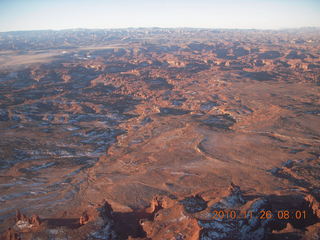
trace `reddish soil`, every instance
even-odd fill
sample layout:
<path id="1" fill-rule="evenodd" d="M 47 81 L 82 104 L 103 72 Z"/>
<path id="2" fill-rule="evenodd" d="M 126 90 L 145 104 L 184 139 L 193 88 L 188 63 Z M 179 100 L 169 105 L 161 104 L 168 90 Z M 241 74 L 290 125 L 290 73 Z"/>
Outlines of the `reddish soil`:
<path id="1" fill-rule="evenodd" d="M 59 31 L 47 47 L 42 41 L 34 42 L 32 38 L 1 33 L 0 48 L 1 58 L 10 58 L 10 63 L 2 64 L 0 70 L 0 228 L 4 239 L 198 239 L 320 239 L 320 129 L 319 125 L 320 103 L 320 37 L 319 29 L 308 29 L 284 31 L 238 31 L 142 29 L 116 32 L 98 32 L 94 41 L 85 30 L 81 35 L 75 31 L 61 37 Z M 14 218 L 16 208 L 28 216 Z M 35 224 L 31 214 L 36 214 L 42 222 Z M 216 210 L 225 216 L 218 219 L 213 218 Z M 59 38 L 65 39 L 65 44 L 72 47 L 64 49 Z M 19 65 L 10 65 L 18 55 Z M 34 61 L 29 60 L 38 54 L 42 55 Z M 7 45 L 10 38 L 15 44 Z M 229 216 L 231 210 L 236 218 Z"/>

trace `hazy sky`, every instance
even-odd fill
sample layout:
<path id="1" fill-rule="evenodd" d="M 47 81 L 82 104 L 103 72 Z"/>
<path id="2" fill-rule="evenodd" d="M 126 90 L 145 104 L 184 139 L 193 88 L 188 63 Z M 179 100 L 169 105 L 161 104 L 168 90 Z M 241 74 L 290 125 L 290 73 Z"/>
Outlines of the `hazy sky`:
<path id="1" fill-rule="evenodd" d="M 310 26 L 320 26 L 320 0 L 216 0 L 0 0 L 0 31 L 23 30 L 46 29 L 85 28 L 111 28 L 134 27 L 193 27 L 216 28 L 288 28 Z"/>

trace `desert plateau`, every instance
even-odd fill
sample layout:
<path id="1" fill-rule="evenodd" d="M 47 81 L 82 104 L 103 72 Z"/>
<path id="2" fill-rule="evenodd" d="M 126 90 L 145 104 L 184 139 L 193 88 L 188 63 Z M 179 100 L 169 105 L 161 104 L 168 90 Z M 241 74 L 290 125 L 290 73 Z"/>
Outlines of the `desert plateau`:
<path id="1" fill-rule="evenodd" d="M 129 28 L 125 29 L 94 30 L 84 29 L 53 31 L 0 32 L 0 235 L 5 240 L 53 239 L 158 240 L 286 240 L 320 240 L 320 28 L 309 28 L 278 30 L 248 30 L 180 28 Z"/>

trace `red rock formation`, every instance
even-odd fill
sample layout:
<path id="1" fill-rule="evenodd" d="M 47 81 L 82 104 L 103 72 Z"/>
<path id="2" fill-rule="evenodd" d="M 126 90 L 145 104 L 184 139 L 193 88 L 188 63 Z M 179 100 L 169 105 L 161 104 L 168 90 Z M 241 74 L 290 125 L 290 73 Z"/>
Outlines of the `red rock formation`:
<path id="1" fill-rule="evenodd" d="M 84 211 L 80 217 L 79 222 L 80 225 L 84 225 L 85 224 L 89 221 L 89 217 L 86 211 Z"/>
<path id="2" fill-rule="evenodd" d="M 12 228 L 7 228 L 9 229 L 5 232 L 4 236 L 4 240 L 21 240 L 21 239 L 18 235 Z"/>
<path id="3" fill-rule="evenodd" d="M 20 212 L 20 210 L 16 210 L 15 223 L 14 227 L 12 228 L 15 229 L 17 231 L 22 231 L 26 232 L 27 231 L 31 231 L 40 227 L 41 223 L 41 221 L 38 215 L 33 214 L 30 218 Z"/>
<path id="4" fill-rule="evenodd" d="M 310 194 L 308 194 L 305 198 L 305 199 L 309 204 L 309 208 L 311 208 L 315 216 L 316 215 L 320 220 L 320 204 L 318 200 L 313 196 Z"/>
<path id="5" fill-rule="evenodd" d="M 201 228 L 199 226 L 196 219 L 191 217 L 185 213 L 183 206 L 177 202 L 174 203 L 170 201 L 170 204 L 158 205 L 158 201 L 156 205 L 153 202 L 152 206 L 158 206 L 164 207 L 157 211 L 152 221 L 145 220 L 141 221 L 141 225 L 146 233 L 148 238 L 155 240 L 172 239 L 183 239 L 198 240 Z"/>

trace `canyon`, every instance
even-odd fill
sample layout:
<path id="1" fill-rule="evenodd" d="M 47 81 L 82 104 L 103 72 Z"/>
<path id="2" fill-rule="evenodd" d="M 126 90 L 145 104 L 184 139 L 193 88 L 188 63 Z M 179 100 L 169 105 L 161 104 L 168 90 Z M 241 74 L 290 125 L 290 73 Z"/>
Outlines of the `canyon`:
<path id="1" fill-rule="evenodd" d="M 269 30 L 177 29 L 144 28 L 138 29 L 41 31 L 0 33 L 0 231 L 5 239 L 214 239 L 318 239 L 320 235 L 320 128 L 319 122 L 320 108 L 320 29 L 312 28 L 273 31 Z M 237 217 L 213 217 L 214 211 L 235 212 Z M 282 211 L 288 211 L 288 218 L 281 216 Z M 268 210 L 273 216 L 260 216 Z"/>

